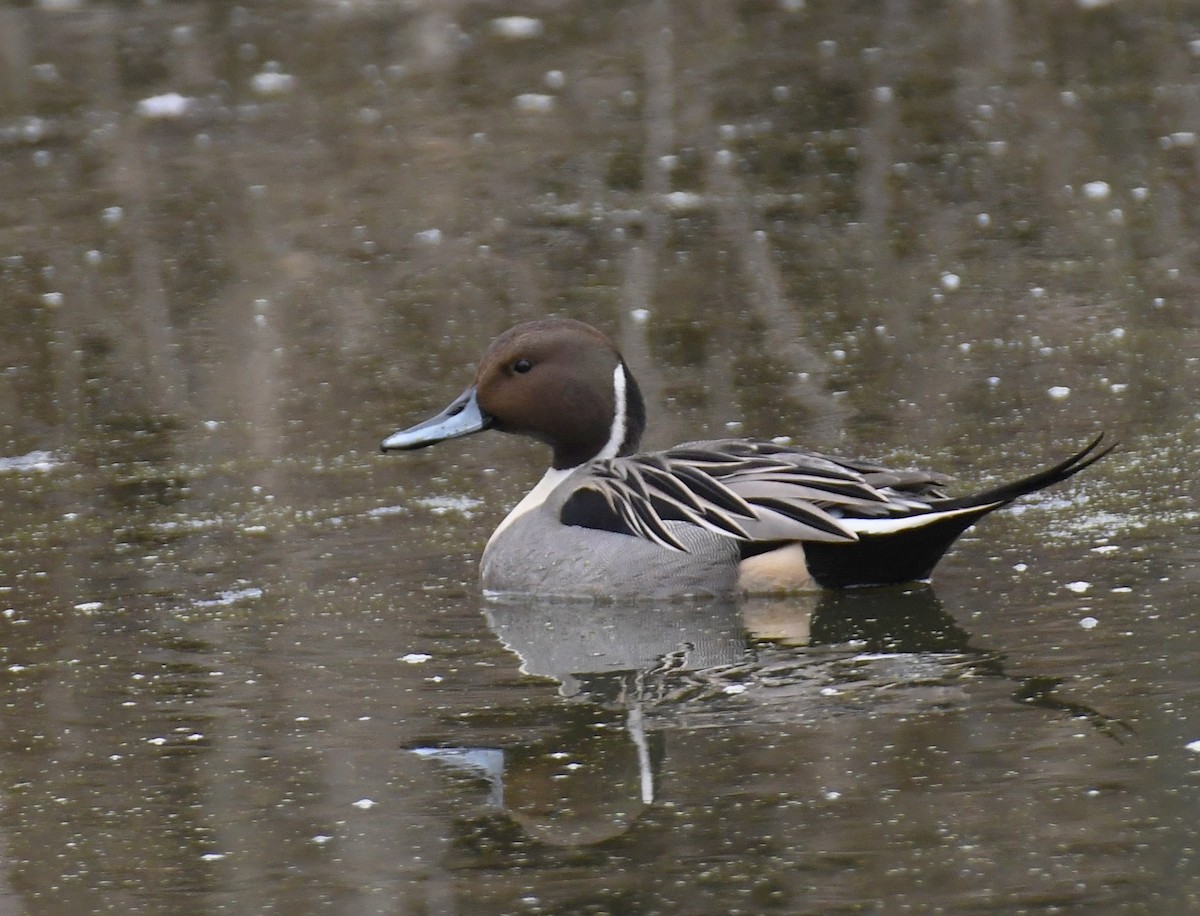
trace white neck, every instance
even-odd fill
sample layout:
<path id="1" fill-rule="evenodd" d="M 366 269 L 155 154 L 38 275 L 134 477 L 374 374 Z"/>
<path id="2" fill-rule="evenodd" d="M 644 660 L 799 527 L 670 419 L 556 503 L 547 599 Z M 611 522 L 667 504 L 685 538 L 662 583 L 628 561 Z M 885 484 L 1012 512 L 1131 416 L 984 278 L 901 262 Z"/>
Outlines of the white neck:
<path id="1" fill-rule="evenodd" d="M 618 363 L 614 372 L 613 381 L 614 415 L 609 438 L 605 445 L 595 458 L 608 459 L 616 457 L 626 437 L 627 415 L 627 386 L 626 371 L 622 363 Z"/>
<path id="2" fill-rule="evenodd" d="M 530 492 L 505 517 L 489 538 L 489 545 L 520 516 L 542 505 L 549 496 L 576 468 L 562 469 L 550 468 Z M 608 440 L 595 459 L 615 458 L 625 440 L 627 421 L 627 377 L 623 364 L 618 363 L 613 377 L 614 416 Z"/>
<path id="3" fill-rule="evenodd" d="M 575 468 L 563 469 L 550 468 L 535 486 L 509 513 L 502 521 L 489 538 L 489 545 L 508 527 L 520 516 L 540 506 L 547 499 L 550 494 L 565 478 L 574 472 Z"/>

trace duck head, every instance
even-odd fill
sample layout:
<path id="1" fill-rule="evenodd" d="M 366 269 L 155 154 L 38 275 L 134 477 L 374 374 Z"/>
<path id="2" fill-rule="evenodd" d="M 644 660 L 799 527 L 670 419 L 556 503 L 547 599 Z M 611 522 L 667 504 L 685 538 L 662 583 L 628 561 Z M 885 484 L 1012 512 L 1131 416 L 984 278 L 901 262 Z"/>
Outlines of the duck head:
<path id="1" fill-rule="evenodd" d="M 436 416 L 386 437 L 381 444 L 382 451 L 411 450 L 490 429 L 527 436 L 551 446 L 554 469 L 569 469 L 591 460 L 631 454 L 636 450 L 645 426 L 645 406 L 637 384 L 614 344 L 601 332 L 587 324 L 569 319 L 547 319 L 518 324 L 495 339 L 481 358 L 473 384 Z"/>

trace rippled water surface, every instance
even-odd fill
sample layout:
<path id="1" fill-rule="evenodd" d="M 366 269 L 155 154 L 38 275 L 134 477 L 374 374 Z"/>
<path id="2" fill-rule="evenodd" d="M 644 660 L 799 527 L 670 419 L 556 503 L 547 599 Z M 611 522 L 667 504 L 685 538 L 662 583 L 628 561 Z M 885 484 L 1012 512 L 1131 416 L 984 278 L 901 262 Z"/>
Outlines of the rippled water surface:
<path id="1" fill-rule="evenodd" d="M 834 913 L 838 912 L 1185 913 L 1200 911 L 1200 539 L 1195 487 L 1200 443 L 1200 7 L 1163 3 L 949 4 L 328 2 L 112 4 L 48 1 L 0 9 L 0 906 L 4 913 Z M 440 409 L 463 388 L 486 341 L 513 322 L 554 313 L 594 322 L 619 342 L 651 405 L 649 447 L 716 435 L 788 436 L 811 447 L 951 472 L 966 489 L 1062 457 L 1104 428 L 1123 446 L 1078 478 L 988 519 L 959 543 L 931 585 L 723 604 L 569 605 L 483 601 L 475 563 L 490 530 L 542 471 L 542 447 L 494 433 L 403 456 L 376 454 L 380 437 Z"/>

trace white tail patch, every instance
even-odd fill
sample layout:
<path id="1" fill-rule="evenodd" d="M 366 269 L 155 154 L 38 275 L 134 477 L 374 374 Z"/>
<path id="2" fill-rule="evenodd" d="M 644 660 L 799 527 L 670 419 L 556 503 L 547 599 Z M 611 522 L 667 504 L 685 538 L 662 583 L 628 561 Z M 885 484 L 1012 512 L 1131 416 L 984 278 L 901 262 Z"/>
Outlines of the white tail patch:
<path id="1" fill-rule="evenodd" d="M 844 517 L 837 519 L 842 525 L 859 535 L 883 535 L 918 529 L 954 517 L 969 514 L 977 514 L 1002 506 L 1003 502 L 991 503 L 944 511 L 934 511 L 895 518 L 875 519 L 848 518 Z"/>

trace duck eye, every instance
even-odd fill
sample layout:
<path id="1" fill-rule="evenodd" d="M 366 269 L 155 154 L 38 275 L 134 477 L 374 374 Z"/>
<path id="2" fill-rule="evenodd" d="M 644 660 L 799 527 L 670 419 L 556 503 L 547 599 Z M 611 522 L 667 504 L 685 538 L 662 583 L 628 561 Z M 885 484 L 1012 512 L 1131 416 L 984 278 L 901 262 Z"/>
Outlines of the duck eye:
<path id="1" fill-rule="evenodd" d="M 523 358 L 517 360 L 513 365 L 513 370 L 517 373 L 523 374 L 529 372 L 532 367 L 532 363 L 527 359 Z"/>

